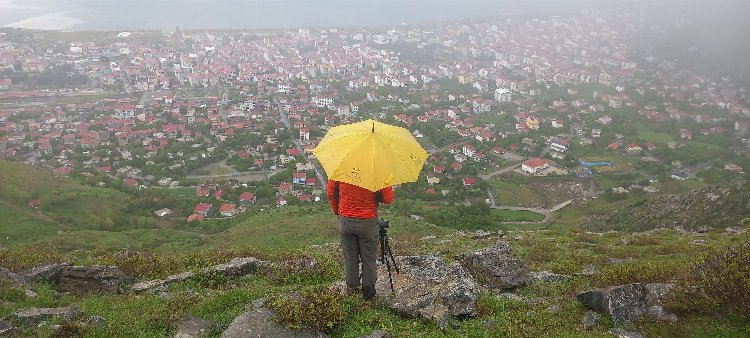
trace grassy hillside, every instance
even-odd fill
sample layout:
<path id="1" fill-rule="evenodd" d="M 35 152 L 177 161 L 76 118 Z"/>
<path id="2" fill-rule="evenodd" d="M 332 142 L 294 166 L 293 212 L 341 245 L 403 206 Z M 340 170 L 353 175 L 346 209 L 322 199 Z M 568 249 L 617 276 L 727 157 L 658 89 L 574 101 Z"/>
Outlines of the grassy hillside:
<path id="1" fill-rule="evenodd" d="M 117 221 L 128 217 L 125 211 L 132 198 L 128 195 L 114 190 L 85 186 L 65 178 L 58 177 L 49 172 L 36 169 L 30 166 L 8 161 L 0 161 L 0 203 L 17 210 L 17 215 L 25 214 L 39 220 L 59 224 L 65 229 L 77 229 L 114 228 Z M 32 199 L 38 199 L 42 202 L 39 211 L 26 212 L 32 210 L 27 205 Z M 13 218 L 0 220 L 2 226 L 15 223 L 18 219 Z"/>

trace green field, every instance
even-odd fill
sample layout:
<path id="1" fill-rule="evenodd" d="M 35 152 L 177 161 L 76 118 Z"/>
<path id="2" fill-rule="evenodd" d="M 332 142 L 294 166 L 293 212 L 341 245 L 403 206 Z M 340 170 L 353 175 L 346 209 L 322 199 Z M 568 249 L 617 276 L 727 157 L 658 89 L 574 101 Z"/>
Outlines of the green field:
<path id="1" fill-rule="evenodd" d="M 513 206 L 538 206 L 543 205 L 547 202 L 544 197 L 530 189 L 511 183 L 498 180 L 493 180 L 491 184 L 495 194 L 496 204 L 498 205 Z"/>
<path id="2" fill-rule="evenodd" d="M 541 222 L 545 218 L 543 215 L 528 211 L 516 210 L 509 210 L 493 209 L 491 212 L 492 217 L 502 221 L 509 222 Z"/>
<path id="3" fill-rule="evenodd" d="M 51 222 L 45 221 L 37 216 L 35 211 L 29 207 L 26 209 L 20 209 L 0 204 L 0 213 L 2 220 L 0 223 L 0 247 L 10 248 L 21 245 L 52 236 L 56 235 L 59 226 Z"/>

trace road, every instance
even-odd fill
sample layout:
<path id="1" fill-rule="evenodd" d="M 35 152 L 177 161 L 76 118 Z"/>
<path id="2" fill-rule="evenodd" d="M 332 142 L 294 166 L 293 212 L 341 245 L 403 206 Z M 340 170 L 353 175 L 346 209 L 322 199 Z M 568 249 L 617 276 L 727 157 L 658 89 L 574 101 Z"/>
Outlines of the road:
<path id="1" fill-rule="evenodd" d="M 509 172 L 514 169 L 520 166 L 521 166 L 522 163 L 517 163 L 498 170 L 488 174 L 484 175 L 480 174 L 479 177 L 485 181 L 489 181 L 492 177 Z"/>
<path id="2" fill-rule="evenodd" d="M 574 201 L 574 199 L 571 199 L 554 206 L 548 209 L 542 208 L 533 208 L 514 206 L 508 206 L 496 205 L 496 200 L 491 188 L 487 188 L 487 193 L 489 197 L 490 203 L 490 208 L 495 209 L 505 210 L 528 211 L 540 214 L 545 216 L 544 220 L 537 222 L 522 222 L 527 224 L 536 223 L 547 223 L 551 222 L 554 217 L 554 212 L 558 211 L 568 205 Z"/>
<path id="3" fill-rule="evenodd" d="M 324 188 L 327 184 L 327 178 L 323 172 L 323 170 L 318 166 L 316 162 L 310 160 L 308 156 L 305 152 L 301 144 L 300 140 L 292 135 L 292 127 L 284 109 L 276 96 L 272 96 L 272 101 L 276 104 L 279 115 L 282 122 L 290 132 L 290 136 L 295 145 L 300 152 L 304 157 L 307 162 L 311 163 L 315 172 L 319 182 L 321 183 Z"/>

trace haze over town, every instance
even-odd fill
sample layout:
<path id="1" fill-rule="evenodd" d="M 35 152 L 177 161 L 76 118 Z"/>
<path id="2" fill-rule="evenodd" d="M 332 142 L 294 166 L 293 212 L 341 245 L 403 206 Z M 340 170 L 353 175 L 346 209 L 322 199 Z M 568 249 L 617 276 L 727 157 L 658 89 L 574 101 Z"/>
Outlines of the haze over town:
<path id="1" fill-rule="evenodd" d="M 414 0 L 352 1 L 256 0 L 178 1 L 0 0 L 0 222 L 0 262 L 12 262 L 6 249 L 39 245 L 62 250 L 146 250 L 175 253 L 240 246 L 267 253 L 283 249 L 326 249 L 325 243 L 336 241 L 337 229 L 326 198 L 326 176 L 312 152 L 331 127 L 372 118 L 408 129 L 429 154 L 418 181 L 395 187 L 396 203 L 383 208 L 410 254 L 459 252 L 495 241 L 512 239 L 529 266 L 565 272 L 554 292 L 567 295 L 611 283 L 640 283 L 637 273 L 653 260 L 665 267 L 643 282 L 668 282 L 672 271 L 694 263 L 703 246 L 722 247 L 747 231 L 746 179 L 750 178 L 750 42 L 749 5 L 742 1 L 596 1 Z M 516 286 L 550 302 L 547 290 L 528 280 Z M 517 298 L 492 291 L 488 303 L 498 307 Z M 566 299 L 565 317 L 583 314 L 576 299 Z M 727 332 L 742 329 L 745 322 L 729 320 Z M 585 329 L 577 326 L 556 333 L 573 336 Z M 137 277 L 168 276 L 144 268 Z M 545 244 L 561 252 L 552 259 Z M 653 252 L 672 249 L 667 259 Z M 538 304 L 526 298 L 523 311 Z M 473 328 L 456 326 L 458 336 Z M 32 259 L 13 267 L 28 268 Z M 582 250 L 580 261 L 568 260 Z M 294 230 L 301 223 L 313 230 Z M 676 323 L 666 314 L 658 320 Z"/>

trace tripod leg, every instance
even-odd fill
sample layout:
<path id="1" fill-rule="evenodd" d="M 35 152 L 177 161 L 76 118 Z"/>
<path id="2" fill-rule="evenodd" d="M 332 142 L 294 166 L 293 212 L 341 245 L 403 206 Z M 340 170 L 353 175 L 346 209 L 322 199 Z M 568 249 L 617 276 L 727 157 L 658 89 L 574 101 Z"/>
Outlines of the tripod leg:
<path id="1" fill-rule="evenodd" d="M 387 253 L 390 258 L 391 262 L 392 262 L 395 269 L 396 273 L 400 273 L 400 272 L 395 260 L 389 244 L 387 238 L 386 238 L 385 242 L 385 246 L 387 250 Z"/>

